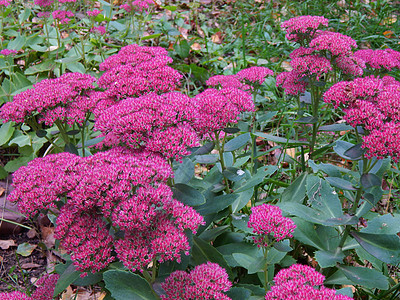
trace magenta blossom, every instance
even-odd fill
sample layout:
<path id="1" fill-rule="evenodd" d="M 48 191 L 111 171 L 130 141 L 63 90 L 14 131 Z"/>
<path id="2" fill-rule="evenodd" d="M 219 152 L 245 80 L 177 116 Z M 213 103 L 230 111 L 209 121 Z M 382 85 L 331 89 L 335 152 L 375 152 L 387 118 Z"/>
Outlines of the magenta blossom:
<path id="1" fill-rule="evenodd" d="M 101 35 L 105 35 L 106 33 L 106 27 L 104 26 L 96 26 L 98 27 L 93 27 L 90 31 L 97 34 Z"/>
<path id="2" fill-rule="evenodd" d="M 336 291 L 332 289 L 329 289 L 323 286 L 324 276 L 316 271 L 312 268 L 305 265 L 295 264 L 288 268 L 280 270 L 274 279 L 275 283 L 267 293 L 265 297 L 266 300 L 296 299 L 319 300 L 325 299 L 334 300 L 350 300 L 353 298 L 343 295 L 336 295 Z"/>
<path id="3" fill-rule="evenodd" d="M 254 241 L 261 246 L 268 246 L 269 242 L 268 236 L 271 234 L 276 241 L 280 241 L 286 238 L 291 237 L 293 232 L 296 227 L 295 223 L 289 218 L 283 217 L 281 210 L 278 206 L 265 204 L 258 206 L 250 208 L 252 212 L 249 219 L 248 227 L 253 229 L 253 232 L 259 236 L 253 237 Z"/>
<path id="4" fill-rule="evenodd" d="M 0 0 L 0 6 L 2 6 L 6 7 L 10 5 L 11 4 L 11 0 Z"/>
<path id="5" fill-rule="evenodd" d="M 0 51 L 0 55 L 1 54 L 5 56 L 13 55 L 17 53 L 18 51 L 16 50 L 8 49 L 4 49 Z"/>
<path id="6" fill-rule="evenodd" d="M 355 40 L 348 36 L 344 35 L 340 33 L 327 31 L 322 31 L 310 42 L 309 46 L 316 51 L 326 51 L 330 52 L 334 56 L 347 56 L 352 54 L 352 49 L 357 48 L 357 44 Z"/>
<path id="7" fill-rule="evenodd" d="M 95 17 L 101 13 L 101 11 L 96 9 L 95 9 L 91 11 L 87 11 L 86 14 L 90 17 Z"/>
<path id="8" fill-rule="evenodd" d="M 196 299 L 213 300 L 211 299 L 227 300 L 231 299 L 223 293 L 228 291 L 231 288 L 232 284 L 229 280 L 225 269 L 224 269 L 215 263 L 208 262 L 208 263 L 196 266 L 190 273 L 183 271 L 176 271 L 170 274 L 170 275 L 161 285 L 167 295 L 161 295 L 161 299 L 170 300 L 179 300 Z"/>
<path id="9" fill-rule="evenodd" d="M 53 12 L 52 11 L 52 15 L 53 19 L 57 20 L 62 24 L 67 24 L 72 20 L 68 18 L 75 16 L 74 15 L 71 11 L 57 10 Z"/>
<path id="10" fill-rule="evenodd" d="M 322 27 L 328 27 L 328 19 L 321 16 L 311 16 L 302 16 L 296 17 L 282 23 L 281 26 L 287 32 L 286 37 L 289 40 L 297 41 L 302 40 L 306 38 L 309 39 L 313 37 L 316 31 Z"/>
<path id="11" fill-rule="evenodd" d="M 43 7 L 47 7 L 52 5 L 54 1 L 55 0 L 35 0 L 34 3 L 39 6 Z"/>
<path id="12" fill-rule="evenodd" d="M 302 80 L 303 76 L 300 72 L 293 70 L 289 72 L 283 72 L 278 75 L 276 81 L 276 86 L 280 86 L 284 89 L 286 94 L 291 95 L 295 95 L 293 96 L 299 95 L 305 92 L 308 85 L 307 81 Z"/>

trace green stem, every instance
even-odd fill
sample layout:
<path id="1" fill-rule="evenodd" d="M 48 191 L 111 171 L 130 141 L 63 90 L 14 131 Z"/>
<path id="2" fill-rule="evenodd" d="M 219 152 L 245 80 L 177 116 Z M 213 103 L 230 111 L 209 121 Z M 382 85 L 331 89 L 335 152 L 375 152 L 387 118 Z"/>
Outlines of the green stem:
<path id="1" fill-rule="evenodd" d="M 59 130 L 61 134 L 62 139 L 63 139 L 66 144 L 70 142 L 70 140 L 63 125 L 60 121 L 61 120 L 56 120 L 55 123 Z"/>
<path id="2" fill-rule="evenodd" d="M 156 292 L 155 291 L 153 287 L 153 284 L 152 277 L 147 270 L 144 270 L 143 273 L 143 275 L 147 282 L 148 282 L 152 292 L 154 295 L 156 299 L 160 299 L 160 298 Z"/>
<path id="3" fill-rule="evenodd" d="M 312 80 L 310 84 L 311 86 L 311 91 L 312 111 L 312 116 L 316 119 L 318 119 L 319 100 L 318 91 L 318 90 L 314 85 Z M 310 158 L 311 158 L 314 151 L 316 140 L 317 132 L 319 127 L 319 123 L 318 122 L 314 122 L 312 126 L 312 137 L 310 147 Z"/>
<path id="4" fill-rule="evenodd" d="M 226 169 L 223 155 L 224 149 L 224 143 L 222 143 L 222 146 L 220 145 L 219 132 L 217 131 L 214 132 L 215 136 L 215 142 L 217 149 L 219 153 L 220 162 L 221 166 L 222 172 Z M 225 189 L 227 194 L 231 193 L 230 192 L 229 183 L 227 178 L 223 175 L 223 176 L 225 183 Z"/>

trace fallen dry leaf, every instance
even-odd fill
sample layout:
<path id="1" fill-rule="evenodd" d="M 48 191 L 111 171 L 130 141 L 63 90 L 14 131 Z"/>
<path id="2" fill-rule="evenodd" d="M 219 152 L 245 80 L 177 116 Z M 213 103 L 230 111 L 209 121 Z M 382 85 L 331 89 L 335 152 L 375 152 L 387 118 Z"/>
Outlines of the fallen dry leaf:
<path id="1" fill-rule="evenodd" d="M 292 65 L 291 67 L 290 62 L 286 61 L 283 61 L 281 65 L 281 66 L 285 71 L 289 71 L 289 72 L 293 70 Z"/>
<path id="2" fill-rule="evenodd" d="M 211 36 L 212 42 L 216 44 L 221 44 L 223 39 L 222 35 L 222 31 L 221 33 L 220 31 L 216 33 Z"/>
<path id="3" fill-rule="evenodd" d="M 383 34 L 386 38 L 395 38 L 395 35 L 393 31 L 391 30 L 386 30 L 388 31 L 384 31 Z"/>
<path id="4" fill-rule="evenodd" d="M 17 246 L 17 245 L 14 240 L 0 240 L 0 248 L 4 250 L 10 249 L 9 248 L 9 247 L 16 246 Z"/>
<path id="5" fill-rule="evenodd" d="M 41 267 L 41 265 L 33 263 L 23 263 L 25 264 L 21 264 L 21 268 L 24 269 L 29 269 Z"/>
<path id="6" fill-rule="evenodd" d="M 55 229 L 54 227 L 50 227 L 42 226 L 41 228 L 41 232 L 42 238 L 44 243 L 48 249 L 54 247 L 55 243 L 54 231 Z"/>
<path id="7" fill-rule="evenodd" d="M 27 233 L 27 237 L 31 239 L 35 237 L 37 233 L 35 229 L 33 228 L 31 228 Z"/>
<path id="8" fill-rule="evenodd" d="M 4 194 L 5 190 L 5 188 L 1 187 L 0 188 L 0 197 Z"/>
<path id="9" fill-rule="evenodd" d="M 202 49 L 201 45 L 198 43 L 194 43 L 191 45 L 191 49 L 193 50 L 197 50 L 197 51 Z"/>

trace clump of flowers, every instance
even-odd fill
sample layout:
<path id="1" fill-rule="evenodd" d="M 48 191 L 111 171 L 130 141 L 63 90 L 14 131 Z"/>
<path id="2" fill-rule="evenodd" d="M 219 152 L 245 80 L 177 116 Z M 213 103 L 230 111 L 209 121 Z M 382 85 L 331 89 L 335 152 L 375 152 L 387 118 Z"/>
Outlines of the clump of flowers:
<path id="1" fill-rule="evenodd" d="M 274 280 L 275 285 L 270 288 L 272 289 L 266 293 L 265 300 L 296 299 L 301 299 L 318 300 L 322 299 L 343 300 L 349 300 L 353 298 L 344 295 L 336 294 L 335 290 L 324 287 L 323 284 L 325 277 L 310 267 L 305 265 L 296 264 L 286 269 L 282 269 L 275 277 Z"/>
<path id="2" fill-rule="evenodd" d="M 18 51 L 17 50 L 9 49 L 4 49 L 0 51 L 0 54 L 6 56 L 17 54 Z"/>
<path id="3" fill-rule="evenodd" d="M 216 75 L 209 78 L 206 82 L 207 86 L 212 86 L 214 87 L 219 86 L 222 88 L 235 88 L 240 89 L 245 91 L 249 91 L 253 90 L 252 84 L 257 84 L 261 85 L 264 81 L 267 76 L 273 76 L 273 71 L 265 67 L 259 67 L 255 66 L 257 67 L 252 67 L 244 69 L 233 75 Z"/>
<path id="4" fill-rule="evenodd" d="M 38 115 L 38 122 L 48 125 L 52 125 L 58 120 L 72 124 L 75 122 L 82 124 L 86 118 L 86 114 L 96 106 L 87 95 L 87 91 L 94 87 L 95 78 L 88 74 L 74 73 L 67 73 L 58 78 L 52 79 L 46 79 L 34 85 L 33 89 L 29 89 L 16 95 L 11 102 L 6 103 L 1 109 L 0 116 L 5 121 L 13 121 L 19 123 L 24 122 L 33 116 Z"/>
<path id="5" fill-rule="evenodd" d="M 396 51 L 392 49 L 380 49 L 376 50 L 368 49 L 363 50 L 359 50 L 354 53 L 354 56 L 364 61 L 367 66 L 372 69 L 377 69 L 381 70 L 390 71 L 395 68 L 400 69 L 400 52 Z"/>
<path id="6" fill-rule="evenodd" d="M 37 300 L 49 300 L 53 299 L 53 295 L 54 293 L 55 287 L 60 276 L 57 274 L 47 274 L 43 276 L 35 283 L 37 287 L 35 291 L 32 295 L 32 299 Z"/>
<path id="7" fill-rule="evenodd" d="M 195 130 L 202 135 L 219 130 L 221 130 L 226 127 L 230 123 L 237 123 L 240 113 L 247 111 L 254 111 L 255 107 L 250 94 L 236 88 L 223 88 L 219 90 L 211 88 L 209 88 L 194 97 L 193 101 L 201 117 L 197 119 L 194 125 Z"/>
<path id="8" fill-rule="evenodd" d="M 194 299 L 210 299 L 227 300 L 232 299 L 222 292 L 226 292 L 231 288 L 232 284 L 229 280 L 225 269 L 214 263 L 208 262 L 208 263 L 196 266 L 193 270 L 188 273 L 184 271 L 176 271 L 170 274 L 170 275 L 161 285 L 167 295 L 161 295 L 161 299 L 170 300 L 175 299 L 179 300 Z"/>
<path id="9" fill-rule="evenodd" d="M 54 20 L 58 20 L 61 24 L 68 24 L 71 19 L 68 19 L 74 16 L 73 12 L 69 11 L 59 10 L 55 10 L 57 11 L 52 12 L 52 16 Z"/>
<path id="10" fill-rule="evenodd" d="M 123 100 L 107 109 L 97 118 L 95 125 L 95 129 L 101 131 L 106 137 L 102 144 L 106 146 L 124 145 L 130 148 L 138 148 L 143 147 L 147 150 L 160 153 L 167 158 L 175 158 L 180 159 L 181 157 L 189 154 L 187 148 L 198 146 L 198 137 L 191 125 L 198 119 L 198 113 L 193 104 L 192 99 L 185 95 L 177 92 L 172 92 L 161 95 L 154 94 L 154 93 L 137 98 L 130 98 Z"/>
<path id="11" fill-rule="evenodd" d="M 101 13 L 101 11 L 96 9 L 95 9 L 91 11 L 87 11 L 86 14 L 90 17 L 95 17 Z"/>
<path id="12" fill-rule="evenodd" d="M 91 30 L 90 31 L 97 34 L 104 35 L 106 34 L 106 27 L 104 26 L 99 26 L 91 28 Z"/>
<path id="13" fill-rule="evenodd" d="M 1 0 L 0 2 L 0 6 L 2 6 L 6 7 L 10 5 L 11 4 L 11 0 Z"/>
<path id="14" fill-rule="evenodd" d="M 35 0 L 34 3 L 39 6 L 43 7 L 47 7 L 52 5 L 54 2 L 54 0 Z"/>
<path id="15" fill-rule="evenodd" d="M 108 96 L 116 98 L 118 100 L 129 97 L 136 97 L 144 95 L 151 92 L 162 93 L 173 91 L 177 88 L 182 77 L 178 72 L 166 65 L 172 61 L 165 49 L 160 47 L 152 47 L 140 46 L 133 44 L 122 48 L 118 53 L 107 58 L 104 62 L 100 64 L 100 70 L 105 71 L 98 81 L 99 87 L 104 88 Z"/>
<path id="16" fill-rule="evenodd" d="M 296 17 L 282 23 L 281 27 L 287 32 L 286 37 L 288 40 L 299 41 L 312 38 L 315 34 L 317 30 L 328 26 L 328 19 L 321 16 L 313 16 L 307 15 L 309 16 L 302 16 Z"/>
<path id="17" fill-rule="evenodd" d="M 265 204 L 258 206 L 250 208 L 252 212 L 249 218 L 248 227 L 253 229 L 253 232 L 259 236 L 253 237 L 255 244 L 256 242 L 259 246 L 263 246 L 265 247 L 269 246 L 271 234 L 275 241 L 280 241 L 284 239 L 289 237 L 293 237 L 292 233 L 296 227 L 295 223 L 289 218 L 283 217 L 282 213 L 280 208 L 276 206 Z"/>
<path id="18" fill-rule="evenodd" d="M 126 3 L 120 6 L 120 7 L 128 12 L 130 12 L 133 10 L 140 11 L 138 12 L 145 11 L 150 7 L 150 5 L 154 4 L 153 0 L 128 0 L 128 3 Z"/>
<path id="19" fill-rule="evenodd" d="M 181 254 L 188 254 L 189 244 L 184 230 L 190 230 L 195 233 L 198 226 L 203 223 L 202 217 L 192 208 L 184 205 L 172 197 L 172 191 L 165 183 L 174 173 L 163 157 L 153 153 L 144 151 L 132 151 L 121 147 L 117 147 L 105 152 L 101 152 L 89 157 L 79 157 L 65 152 L 35 159 L 14 173 L 14 189 L 8 199 L 17 203 L 21 211 L 31 216 L 62 206 L 58 216 L 55 237 L 60 240 L 60 245 L 69 253 L 77 269 L 84 272 L 96 272 L 102 270 L 111 262 L 118 258 L 132 271 L 143 271 L 153 261 L 163 262 L 169 260 L 181 261 Z M 112 225 L 114 235 L 109 231 Z"/>
<path id="20" fill-rule="evenodd" d="M 342 81 L 332 86 L 324 95 L 324 101 L 328 103 L 333 103 L 335 107 L 342 107 L 345 114 L 344 118 L 348 124 L 354 127 L 361 126 L 365 129 L 362 147 L 366 149 L 365 157 L 369 158 L 376 157 L 379 159 L 389 156 L 395 161 L 400 160 L 400 145 L 397 138 L 400 133 L 400 83 L 393 79 L 386 76 L 385 80 L 378 77 L 371 76 L 363 78 L 357 78 L 352 81 Z"/>
<path id="21" fill-rule="evenodd" d="M 34 299 L 30 297 L 24 293 L 19 291 L 14 291 L 12 292 L 4 292 L 0 293 L 0 300 L 32 300 Z"/>

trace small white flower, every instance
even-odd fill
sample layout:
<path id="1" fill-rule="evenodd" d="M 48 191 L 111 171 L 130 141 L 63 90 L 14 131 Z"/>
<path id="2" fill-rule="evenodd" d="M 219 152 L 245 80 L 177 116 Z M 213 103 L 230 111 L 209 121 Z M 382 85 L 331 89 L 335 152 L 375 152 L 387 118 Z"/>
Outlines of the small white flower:
<path id="1" fill-rule="evenodd" d="M 237 175 L 241 176 L 242 175 L 246 173 L 242 170 L 237 170 Z"/>

